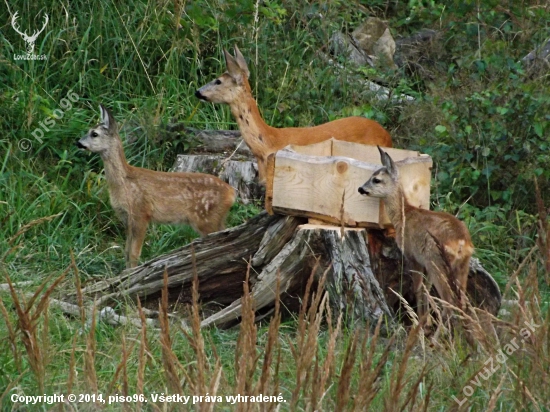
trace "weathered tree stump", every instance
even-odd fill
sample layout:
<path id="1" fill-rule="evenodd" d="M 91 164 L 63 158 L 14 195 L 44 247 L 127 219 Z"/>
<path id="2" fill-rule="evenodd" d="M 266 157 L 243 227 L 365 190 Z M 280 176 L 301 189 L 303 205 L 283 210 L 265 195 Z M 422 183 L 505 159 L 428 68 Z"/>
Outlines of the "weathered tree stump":
<path id="1" fill-rule="evenodd" d="M 239 131 L 221 130 L 200 130 L 187 127 L 182 124 L 169 124 L 166 131 L 171 134 L 173 138 L 180 138 L 184 136 L 188 139 L 197 142 L 197 146 L 187 154 L 178 155 L 173 168 L 174 172 L 198 172 L 216 175 L 236 189 L 241 202 L 245 204 L 264 199 L 264 187 L 258 183 L 258 168 L 255 159 L 247 145 L 243 142 Z"/>
<path id="2" fill-rule="evenodd" d="M 163 275 L 167 272 L 169 296 L 173 302 L 190 303 L 192 282 L 196 272 L 201 302 L 207 310 L 201 325 L 225 327 L 235 324 L 241 316 L 241 300 L 245 278 L 248 270 L 251 294 L 254 300 L 258 320 L 271 312 L 277 298 L 276 285 L 280 283 L 280 298 L 284 306 L 291 310 L 302 297 L 305 286 L 311 274 L 317 279 L 328 269 L 325 287 L 333 313 L 337 316 L 343 314 L 346 320 L 375 323 L 384 315 L 390 318 L 400 310 L 400 302 L 388 288 L 398 291 L 413 305 L 414 296 L 410 291 L 410 276 L 402 262 L 401 254 L 392 237 L 386 237 L 383 231 L 360 228 L 342 228 L 335 226 L 305 224 L 305 219 L 288 216 L 270 216 L 263 212 L 243 225 L 209 235 L 170 253 L 146 262 L 137 268 L 125 270 L 121 275 L 86 287 L 83 291 L 84 297 L 96 297 L 99 308 L 125 297 L 157 306 L 163 284 Z M 498 287 L 489 274 L 474 261 L 471 266 L 468 290 L 473 302 L 493 314 L 498 312 L 501 298 Z"/>
<path id="3" fill-rule="evenodd" d="M 179 172 L 200 172 L 215 175 L 236 189 L 241 202 L 247 204 L 255 200 L 261 200 L 265 192 L 262 186 L 258 182 L 258 167 L 255 161 L 244 159 L 237 159 L 231 160 L 219 154 L 201 154 L 199 155 L 178 155 L 174 167 L 174 171 Z"/>

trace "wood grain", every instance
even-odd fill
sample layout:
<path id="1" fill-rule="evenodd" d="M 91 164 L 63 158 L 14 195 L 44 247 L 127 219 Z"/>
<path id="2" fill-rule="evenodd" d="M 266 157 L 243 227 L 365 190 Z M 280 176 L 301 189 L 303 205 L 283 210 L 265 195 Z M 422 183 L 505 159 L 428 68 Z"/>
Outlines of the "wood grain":
<path id="1" fill-rule="evenodd" d="M 381 166 L 377 147 L 331 140 L 306 147 L 290 146 L 277 152 L 267 185 L 269 197 L 266 207 L 270 213 L 283 213 L 288 215 L 309 217 L 332 223 L 343 223 L 347 226 L 376 227 L 384 227 L 390 224 L 379 199 L 366 197 L 359 194 L 357 189 Z M 422 208 L 429 209 L 431 171 L 432 162 L 430 157 L 416 152 L 397 149 L 388 149 L 400 170 L 405 193 L 412 204 Z M 355 155 L 356 158 L 337 156 L 315 156 L 310 154 L 317 150 L 325 154 L 329 148 L 334 153 L 341 153 L 348 156 Z"/>

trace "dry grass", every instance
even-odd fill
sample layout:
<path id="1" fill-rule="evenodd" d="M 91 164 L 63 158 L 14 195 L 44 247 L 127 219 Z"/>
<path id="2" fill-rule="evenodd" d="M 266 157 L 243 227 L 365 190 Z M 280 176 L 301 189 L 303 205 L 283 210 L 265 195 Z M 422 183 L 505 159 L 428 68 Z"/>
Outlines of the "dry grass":
<path id="1" fill-rule="evenodd" d="M 538 213 L 538 223 L 537 227 L 538 231 L 538 246 L 541 253 L 544 264 L 546 277 L 545 278 L 547 285 L 550 285 L 550 224 L 548 217 L 547 210 L 543 202 L 542 196 L 539 187 L 537 178 L 534 178 L 535 196 Z"/>
<path id="2" fill-rule="evenodd" d="M 537 282 L 538 262 L 531 262 L 515 277 L 507 290 L 514 294 L 517 302 L 502 319 L 492 318 L 473 309 L 448 308 L 465 324 L 477 346 L 474 352 L 467 343 L 460 325 L 451 330 L 439 323 L 440 333 L 425 337 L 421 321 L 406 332 L 400 327 L 388 338 L 381 337 L 382 320 L 373 327 L 347 328 L 340 317 L 334 320 L 323 287 L 327 273 L 318 279 L 315 291 L 313 274 L 309 279 L 300 312 L 292 322 L 282 322 L 279 302 L 267 326 L 255 323 L 254 307 L 247 281 L 243 285 L 243 312 L 238 333 L 202 329 L 197 278 L 194 282 L 189 326 L 179 326 L 169 314 L 167 275 L 159 307 L 159 330 L 147 326 L 141 303 L 136 302 L 142 328 L 127 326 L 114 331 L 106 339 L 106 326 L 97 323 L 94 311 L 89 322 L 84 319 L 64 321 L 78 331 L 63 341 L 52 339 L 52 326 L 61 321 L 58 314 L 49 312 L 48 299 L 65 275 L 67 270 L 49 285 L 45 281 L 26 303 L 9 279 L 11 304 L 0 303 L 0 308 L 7 332 L 6 346 L 13 361 L 14 379 L 12 384 L 0 393 L 2 405 L 14 406 L 8 398 L 11 393 L 31 395 L 56 392 L 102 394 L 106 401 L 109 395 L 128 396 L 144 393 L 148 402 L 89 404 L 90 408 L 109 410 L 181 410 L 182 404 L 153 402 L 151 394 L 159 394 L 188 396 L 188 407 L 201 411 L 227 410 L 250 411 L 314 411 L 327 410 L 350 411 L 379 410 L 391 411 L 496 409 L 543 410 L 550 400 L 545 388 L 549 383 L 549 366 L 548 337 L 550 326 L 547 307 L 542 302 Z M 495 359 L 513 339 L 522 343 L 493 374 L 488 373 L 487 359 Z M 281 396 L 282 402 L 232 402 L 228 397 L 237 396 Z M 59 362 L 66 364 L 63 385 L 48 372 L 59 368 Z M 430 306 L 445 304 L 430 298 Z M 535 326 L 527 337 L 526 324 Z M 221 344 L 214 342 L 220 334 L 224 336 Z M 49 358 L 47 354 L 57 352 L 59 356 Z"/>

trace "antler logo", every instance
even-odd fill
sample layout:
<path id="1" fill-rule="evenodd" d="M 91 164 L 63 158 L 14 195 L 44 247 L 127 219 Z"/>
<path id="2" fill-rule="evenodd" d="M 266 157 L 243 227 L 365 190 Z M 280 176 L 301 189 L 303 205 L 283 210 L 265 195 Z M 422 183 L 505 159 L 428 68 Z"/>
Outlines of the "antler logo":
<path id="1" fill-rule="evenodd" d="M 44 23 L 41 29 L 36 31 L 30 36 L 25 33 L 27 32 L 22 32 L 18 26 L 17 21 L 18 15 L 18 11 L 12 16 L 11 24 L 15 31 L 22 36 L 22 37 L 27 44 L 27 53 L 30 55 L 34 54 L 35 42 L 38 36 L 45 28 L 49 20 L 48 15 L 44 13 Z"/>

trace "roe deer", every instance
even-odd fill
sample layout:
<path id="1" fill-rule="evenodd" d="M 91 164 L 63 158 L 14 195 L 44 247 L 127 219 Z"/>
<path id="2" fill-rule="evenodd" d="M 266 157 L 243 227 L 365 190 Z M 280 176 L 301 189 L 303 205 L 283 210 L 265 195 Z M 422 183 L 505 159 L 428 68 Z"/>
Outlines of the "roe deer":
<path id="1" fill-rule="evenodd" d="M 104 164 L 106 179 L 108 186 L 111 205 L 126 227 L 126 246 L 125 251 L 126 267 L 136 267 L 138 262 L 147 227 L 150 222 L 172 224 L 189 224 L 203 236 L 223 229 L 225 219 L 235 199 L 235 192 L 233 188 L 215 176 L 198 173 L 175 173 L 155 171 L 131 166 L 127 163 L 115 121 L 111 114 L 104 106 L 100 105 L 102 123 L 89 130 L 88 134 L 77 142 L 78 147 L 100 154 Z"/>
<path id="2" fill-rule="evenodd" d="M 244 140 L 251 150 L 258 163 L 260 183 L 265 183 L 266 175 L 266 162 L 268 156 L 290 144 L 301 145 L 307 145 L 327 140 L 333 137 L 338 140 L 388 147 L 392 146 L 391 136 L 378 122 L 362 117 L 351 117 L 335 120 L 318 126 L 299 128 L 275 128 L 267 125 L 261 116 L 256 102 L 252 95 L 250 85 L 248 81 L 249 72 L 245 59 L 236 45 L 234 57 L 224 49 L 227 71 L 218 78 L 197 90 L 195 94 L 199 99 L 214 103 L 225 103 L 230 105 L 231 112 L 236 120 Z"/>
<path id="3" fill-rule="evenodd" d="M 468 230 L 463 222 L 450 214 L 417 208 L 408 203 L 400 183 L 398 170 L 390 156 L 379 147 L 383 167 L 374 172 L 368 181 L 358 189 L 360 194 L 383 199 L 386 211 L 392 224 L 395 228 L 397 245 L 412 266 L 413 287 L 417 302 L 417 312 L 420 318 L 425 314 L 422 285 L 423 277 L 421 272 L 426 272 L 428 284 L 434 284 L 441 299 L 461 307 L 461 295 L 466 292 L 470 258 L 474 250 Z M 443 313 L 446 318 L 448 311 L 444 310 Z"/>

